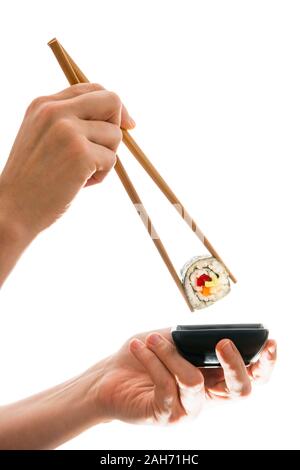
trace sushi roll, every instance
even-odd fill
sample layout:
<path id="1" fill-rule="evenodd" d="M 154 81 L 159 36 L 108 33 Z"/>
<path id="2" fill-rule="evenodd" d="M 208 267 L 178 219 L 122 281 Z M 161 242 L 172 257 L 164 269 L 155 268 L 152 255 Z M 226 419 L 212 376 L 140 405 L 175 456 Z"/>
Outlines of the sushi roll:
<path id="1" fill-rule="evenodd" d="M 229 276 L 223 265 L 213 257 L 200 256 L 192 259 L 184 266 L 181 272 L 183 286 L 190 304 L 193 310 L 201 309 L 211 305 L 229 293 L 230 289 L 230 283 Z"/>

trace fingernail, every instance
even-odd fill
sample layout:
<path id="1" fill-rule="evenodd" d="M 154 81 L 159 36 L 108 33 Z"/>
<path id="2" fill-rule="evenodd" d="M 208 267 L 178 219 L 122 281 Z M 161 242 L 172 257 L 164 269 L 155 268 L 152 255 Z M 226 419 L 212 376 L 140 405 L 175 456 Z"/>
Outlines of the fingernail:
<path id="1" fill-rule="evenodd" d="M 129 117 L 129 124 L 130 128 L 134 128 L 136 125 L 136 123 L 133 118 Z"/>
<path id="2" fill-rule="evenodd" d="M 224 342 L 221 348 L 222 351 L 225 355 L 230 356 L 234 353 L 234 349 L 232 344 L 231 341 L 227 340 L 229 341 Z"/>
<path id="3" fill-rule="evenodd" d="M 139 350 L 143 348 L 144 346 L 143 342 L 137 339 L 134 339 L 131 344 L 132 349 L 137 350 Z"/>
<path id="4" fill-rule="evenodd" d="M 272 345 L 268 347 L 268 353 L 272 356 L 276 353 L 276 349 L 277 349 L 276 345 Z"/>
<path id="5" fill-rule="evenodd" d="M 162 339 L 160 335 L 158 334 L 152 334 L 149 338 L 149 342 L 153 345 L 158 345 L 161 341 Z"/>

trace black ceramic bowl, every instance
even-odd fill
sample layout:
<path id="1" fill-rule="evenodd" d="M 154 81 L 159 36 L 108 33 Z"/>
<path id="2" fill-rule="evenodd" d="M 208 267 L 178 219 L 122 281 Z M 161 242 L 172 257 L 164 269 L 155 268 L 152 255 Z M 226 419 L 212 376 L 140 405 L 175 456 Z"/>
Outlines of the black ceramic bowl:
<path id="1" fill-rule="evenodd" d="M 261 324 L 229 324 L 227 325 L 178 325 L 172 332 L 172 337 L 177 349 L 183 357 L 193 364 L 198 367 L 219 367 L 220 365 L 215 352 L 215 345 L 222 339 L 226 338 L 231 340 L 235 345 L 241 354 L 246 365 L 250 365 L 262 349 L 268 338 L 269 331 Z"/>

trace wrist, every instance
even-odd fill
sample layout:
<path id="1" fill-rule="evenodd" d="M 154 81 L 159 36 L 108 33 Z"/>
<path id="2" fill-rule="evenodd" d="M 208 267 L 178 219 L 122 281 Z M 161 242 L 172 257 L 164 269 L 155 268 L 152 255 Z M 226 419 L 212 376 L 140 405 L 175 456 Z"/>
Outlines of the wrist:
<path id="1" fill-rule="evenodd" d="M 13 197 L 8 197 L 2 187 L 0 185 L 0 232 L 1 242 L 6 244 L 25 247 L 35 238 L 36 234 L 30 231 L 29 227 L 26 227 L 25 223 L 22 222 L 21 218 L 17 213 L 21 211 L 21 207 L 18 211 L 13 202 Z"/>
<path id="2" fill-rule="evenodd" d="M 23 229 L 23 227 L 10 217 L 5 214 L 2 210 L 0 204 L 0 236 L 1 250 L 10 248 L 8 247 L 21 248 L 22 246 L 23 250 L 32 240 Z"/>
<path id="3" fill-rule="evenodd" d="M 107 388 L 106 386 L 109 381 L 111 356 L 99 362 L 94 366 L 86 371 L 83 375 L 84 380 L 88 385 L 88 389 L 87 396 L 88 400 L 87 405 L 90 410 L 90 414 L 93 415 L 96 424 L 98 424 L 112 421 L 114 419 L 110 404 L 110 397 L 107 392 Z"/>
<path id="4" fill-rule="evenodd" d="M 6 202 L 4 197 L 2 195 L 0 189 L 0 288 L 8 275 L 15 265 L 22 253 L 34 238 L 33 234 L 30 234 L 16 216 L 15 212 L 10 204 Z"/>
<path id="5" fill-rule="evenodd" d="M 94 398 L 95 387 L 97 376 L 96 372 L 87 372 L 52 388 L 33 396 L 2 408 L 1 413 L 0 440 L 0 447 L 11 450 L 20 449 L 53 449 L 91 427 L 104 421 Z"/>

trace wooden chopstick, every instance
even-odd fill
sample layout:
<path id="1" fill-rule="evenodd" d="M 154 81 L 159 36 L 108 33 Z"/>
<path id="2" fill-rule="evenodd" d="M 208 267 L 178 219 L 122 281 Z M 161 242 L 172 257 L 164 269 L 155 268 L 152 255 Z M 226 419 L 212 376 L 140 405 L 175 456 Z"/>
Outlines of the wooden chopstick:
<path id="1" fill-rule="evenodd" d="M 171 275 L 174 281 L 187 304 L 190 310 L 193 311 L 185 292 L 183 285 L 160 238 L 159 237 L 145 208 L 138 194 L 125 169 L 119 158 L 117 158 L 115 169 L 126 191 L 137 211 L 149 234 L 152 240 Z"/>
<path id="2" fill-rule="evenodd" d="M 218 253 L 197 225 L 195 221 L 191 216 L 166 182 L 127 130 L 122 129 L 123 135 L 123 141 L 133 155 L 159 188 L 165 196 L 174 207 L 196 235 L 202 242 L 212 256 L 222 263 L 232 281 L 236 283 L 237 281 L 235 277 L 226 265 Z M 88 82 L 88 80 L 84 74 L 62 46 L 61 47 L 73 69 L 73 73 L 78 78 L 80 82 Z M 60 63 L 67 77 L 69 72 L 64 70 L 65 65 Z M 52 42 L 50 41 L 50 48 Z"/>
<path id="3" fill-rule="evenodd" d="M 123 141 L 134 156 L 148 174 L 166 197 L 197 236 L 208 250 L 212 256 L 222 263 L 231 279 L 235 283 L 237 282 L 236 278 L 225 264 L 215 249 L 197 225 L 194 219 L 189 214 L 183 205 L 157 170 L 132 137 L 127 130 L 123 130 Z"/>
<path id="4" fill-rule="evenodd" d="M 145 208 L 136 190 L 118 156 L 114 167 L 127 193 L 135 207 L 150 236 L 171 275 L 190 310 L 193 311 L 185 292 L 182 283 L 162 242 L 157 233 Z M 87 78 L 81 71 L 64 49 L 56 39 L 52 39 L 48 44 L 52 50 L 70 84 L 74 84 L 88 82 Z"/>

